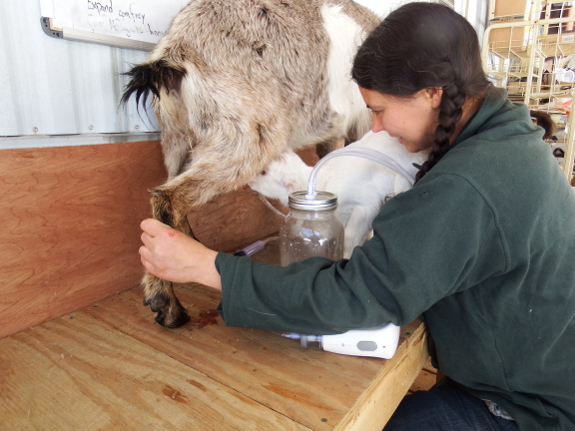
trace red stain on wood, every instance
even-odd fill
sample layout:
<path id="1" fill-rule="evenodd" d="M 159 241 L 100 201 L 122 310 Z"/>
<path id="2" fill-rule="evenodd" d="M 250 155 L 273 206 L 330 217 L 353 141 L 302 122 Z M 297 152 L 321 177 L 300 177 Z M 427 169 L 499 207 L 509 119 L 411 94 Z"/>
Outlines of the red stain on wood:
<path id="1" fill-rule="evenodd" d="M 218 311 L 212 309 L 212 310 L 201 311 L 198 318 L 192 319 L 193 323 L 200 329 L 208 325 L 218 325 L 217 318 L 219 315 Z"/>

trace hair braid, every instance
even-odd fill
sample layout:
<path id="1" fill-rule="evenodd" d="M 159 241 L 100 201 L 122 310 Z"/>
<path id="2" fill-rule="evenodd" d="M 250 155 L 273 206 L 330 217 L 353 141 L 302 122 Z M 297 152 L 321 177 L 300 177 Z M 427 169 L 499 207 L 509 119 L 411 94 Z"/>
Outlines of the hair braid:
<path id="1" fill-rule="evenodd" d="M 441 159 L 450 149 L 450 140 L 462 115 L 462 108 L 466 98 L 464 93 L 460 91 L 455 83 L 443 87 L 442 99 L 440 104 L 439 123 L 435 132 L 435 139 L 432 144 L 431 151 L 426 162 L 421 167 L 415 178 L 416 183 L 434 166 L 438 163 Z"/>

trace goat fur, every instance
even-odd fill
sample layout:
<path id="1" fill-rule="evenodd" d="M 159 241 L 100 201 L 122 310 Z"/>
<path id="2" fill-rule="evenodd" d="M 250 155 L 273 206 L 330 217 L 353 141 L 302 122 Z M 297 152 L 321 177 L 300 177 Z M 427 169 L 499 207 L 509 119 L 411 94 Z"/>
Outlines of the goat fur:
<path id="1" fill-rule="evenodd" d="M 163 153 L 169 181 L 153 190 L 151 202 L 153 217 L 193 237 L 186 217 L 191 208 L 206 203 L 221 194 L 232 191 L 251 181 L 273 160 L 285 151 L 343 138 L 355 140 L 369 130 L 370 115 L 349 72 L 354 54 L 368 33 L 380 22 L 374 13 L 350 0 L 192 0 L 174 19 L 166 34 L 152 52 L 148 61 L 133 68 L 127 75 L 131 77 L 122 97 L 124 103 L 132 97 L 143 104 L 150 95 L 161 132 Z M 164 326 L 178 327 L 190 318 L 174 294 L 173 284 L 146 273 L 143 280 L 145 302 L 156 314 L 156 321 Z"/>
<path id="2" fill-rule="evenodd" d="M 316 190 L 333 192 L 338 198 L 338 206 L 336 210 L 336 216 L 344 226 L 344 258 L 349 258 L 354 248 L 364 242 L 370 230 L 373 220 L 386 200 L 411 188 L 410 182 L 402 175 L 376 162 L 355 156 L 343 156 L 327 161 L 319 170 L 316 182 Z M 312 167 L 306 165 L 295 152 L 288 150 L 272 163 L 249 184 L 251 189 L 267 197 L 279 200 L 284 206 L 288 206 L 288 197 L 293 191 L 306 190 Z M 347 148 L 367 148 L 379 151 L 390 157 L 414 177 L 418 170 L 413 164 L 421 165 L 428 158 L 428 152 L 409 153 L 397 138 L 392 137 L 385 131 L 374 133 L 370 131 L 361 139 L 347 146 Z"/>

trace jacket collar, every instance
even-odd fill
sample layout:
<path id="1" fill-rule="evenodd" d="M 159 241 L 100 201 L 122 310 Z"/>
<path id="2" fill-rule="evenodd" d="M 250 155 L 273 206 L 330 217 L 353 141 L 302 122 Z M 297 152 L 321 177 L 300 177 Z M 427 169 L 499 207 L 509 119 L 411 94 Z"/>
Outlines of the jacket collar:
<path id="1" fill-rule="evenodd" d="M 501 88 L 491 87 L 487 92 L 482 104 L 475 114 L 472 116 L 451 145 L 455 146 L 460 143 L 481 132 L 489 122 L 488 120 L 504 106 L 508 102 L 507 97 L 507 91 Z"/>

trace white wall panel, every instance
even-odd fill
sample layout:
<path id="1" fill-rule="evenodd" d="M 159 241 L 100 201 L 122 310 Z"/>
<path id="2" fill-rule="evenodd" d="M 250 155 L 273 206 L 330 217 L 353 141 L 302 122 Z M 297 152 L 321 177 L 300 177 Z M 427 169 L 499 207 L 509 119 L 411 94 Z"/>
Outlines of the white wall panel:
<path id="1" fill-rule="evenodd" d="M 40 22 L 40 6 L 38 0 L 0 0 L 0 14 L 3 18 L 3 24 L 0 28 L 0 137 L 62 135 L 156 132 L 158 128 L 152 113 L 137 115 L 134 100 L 124 109 L 118 105 L 127 78 L 121 75 L 130 69 L 131 65 L 144 61 L 149 53 L 144 51 L 125 49 L 90 43 L 53 39 L 43 33 Z M 5 137 L 1 146 L 8 147 Z M 18 147 L 18 139 L 13 146 Z"/>

